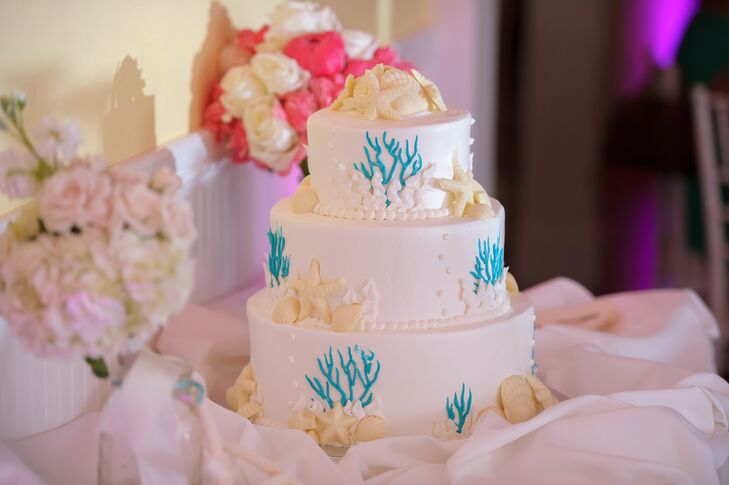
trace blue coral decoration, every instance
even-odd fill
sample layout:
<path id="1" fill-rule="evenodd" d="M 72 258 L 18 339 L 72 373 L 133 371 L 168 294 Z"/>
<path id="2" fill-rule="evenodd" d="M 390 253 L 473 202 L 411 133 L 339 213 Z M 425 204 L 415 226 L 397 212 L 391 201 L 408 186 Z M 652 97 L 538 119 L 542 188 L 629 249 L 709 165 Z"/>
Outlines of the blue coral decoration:
<path id="1" fill-rule="evenodd" d="M 268 256 L 268 268 L 271 275 L 271 279 L 270 283 L 271 287 L 276 286 L 281 284 L 281 279 L 288 277 L 290 266 L 290 256 L 283 256 L 286 241 L 283 235 L 281 227 L 278 227 L 274 233 L 270 228 L 267 234 L 270 246 L 270 252 Z"/>
<path id="2" fill-rule="evenodd" d="M 355 344 L 354 348 L 348 346 L 345 353 L 337 348 L 338 362 L 334 357 L 332 347 L 316 360 L 324 382 L 318 377 L 305 376 L 310 388 L 332 409 L 337 399 L 343 407 L 349 402 L 360 401 L 362 407 L 368 406 L 373 401 L 372 388 L 378 378 L 381 367 L 379 360 L 375 360 L 375 355 L 373 351 L 368 351 Z M 332 397 L 332 392 L 336 392 L 337 396 Z"/>
<path id="3" fill-rule="evenodd" d="M 400 141 L 392 137 L 388 142 L 387 131 L 383 131 L 381 138 L 372 138 L 367 131 L 365 136 L 367 143 L 363 148 L 367 161 L 367 165 L 363 162 L 353 164 L 355 170 L 363 174 L 371 182 L 375 173 L 379 172 L 382 178 L 382 185 L 387 188 L 397 172 L 401 187 L 405 186 L 407 179 L 419 173 L 423 166 L 423 160 L 418 148 L 419 137 L 416 135 L 411 150 L 410 140 L 405 139 L 405 154 Z M 388 168 L 382 159 L 383 147 L 387 152 L 391 161 Z M 390 205 L 391 201 L 388 199 L 386 205 Z"/>
<path id="4" fill-rule="evenodd" d="M 468 391 L 468 397 L 466 401 L 465 393 L 466 389 L 465 382 L 462 386 L 459 397 L 458 393 L 454 393 L 452 402 L 447 396 L 446 403 L 446 410 L 448 418 L 455 424 L 457 433 L 461 434 L 466 423 L 467 418 L 471 411 L 472 399 L 472 392 L 469 386 Z"/>
<path id="5" fill-rule="evenodd" d="M 500 235 L 493 245 L 488 239 L 486 241 L 478 240 L 478 251 L 474 266 L 474 270 L 470 272 L 474 279 L 474 287 L 473 292 L 477 293 L 480 280 L 484 283 L 493 285 L 502 279 L 504 270 L 504 248 L 500 245 Z"/>

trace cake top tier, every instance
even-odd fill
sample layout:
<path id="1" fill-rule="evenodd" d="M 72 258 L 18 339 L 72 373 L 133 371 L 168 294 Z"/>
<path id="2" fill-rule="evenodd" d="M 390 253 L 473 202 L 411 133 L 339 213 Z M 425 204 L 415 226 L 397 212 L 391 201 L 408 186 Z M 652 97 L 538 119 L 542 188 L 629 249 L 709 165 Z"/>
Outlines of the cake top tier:
<path id="1" fill-rule="evenodd" d="M 359 87 L 363 79 L 374 76 L 370 70 L 356 81 L 349 77 L 348 87 L 332 108 L 319 111 L 308 119 L 308 161 L 311 177 L 307 191 L 316 193 L 315 212 L 321 215 L 352 219 L 377 220 L 406 220 L 443 217 L 451 215 L 485 218 L 494 216 L 489 199 L 484 190 L 473 178 L 470 134 L 472 119 L 467 111 L 445 108 L 436 87 L 423 78 L 395 70 L 381 70 L 383 82 L 379 85 L 376 76 L 366 97 Z M 388 87 L 386 75 L 395 72 L 410 78 L 417 86 L 401 88 Z"/>

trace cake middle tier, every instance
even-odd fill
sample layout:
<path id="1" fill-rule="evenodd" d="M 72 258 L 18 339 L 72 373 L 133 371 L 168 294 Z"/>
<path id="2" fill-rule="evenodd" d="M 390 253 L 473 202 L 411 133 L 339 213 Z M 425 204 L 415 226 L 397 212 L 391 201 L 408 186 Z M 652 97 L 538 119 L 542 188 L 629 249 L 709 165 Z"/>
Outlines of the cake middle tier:
<path id="1" fill-rule="evenodd" d="M 276 204 L 271 211 L 270 250 L 264 261 L 269 296 L 273 302 L 287 295 L 296 295 L 296 288 L 314 284 L 328 287 L 331 291 L 325 298 L 328 312 L 347 305 L 361 304 L 362 316 L 354 330 L 400 330 L 429 328 L 463 324 L 494 318 L 510 310 L 510 302 L 506 287 L 506 269 L 504 265 L 504 209 L 493 199 L 495 216 L 484 220 L 449 217 L 429 220 L 384 222 L 335 219 L 310 213 L 301 214 L 293 212 L 290 198 Z M 316 318 L 309 318 L 301 324 L 317 326 Z"/>

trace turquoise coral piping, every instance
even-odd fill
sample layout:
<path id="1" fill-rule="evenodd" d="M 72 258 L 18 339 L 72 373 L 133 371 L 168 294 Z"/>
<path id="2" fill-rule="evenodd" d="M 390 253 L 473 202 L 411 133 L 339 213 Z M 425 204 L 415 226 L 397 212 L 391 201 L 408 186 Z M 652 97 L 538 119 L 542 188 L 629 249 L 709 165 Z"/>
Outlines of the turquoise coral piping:
<path id="1" fill-rule="evenodd" d="M 281 285 L 281 279 L 288 276 L 290 268 L 290 256 L 283 256 L 286 241 L 283 235 L 282 228 L 278 227 L 274 233 L 270 228 L 267 234 L 270 246 L 270 252 L 268 256 L 268 269 L 271 275 L 270 287 Z"/>

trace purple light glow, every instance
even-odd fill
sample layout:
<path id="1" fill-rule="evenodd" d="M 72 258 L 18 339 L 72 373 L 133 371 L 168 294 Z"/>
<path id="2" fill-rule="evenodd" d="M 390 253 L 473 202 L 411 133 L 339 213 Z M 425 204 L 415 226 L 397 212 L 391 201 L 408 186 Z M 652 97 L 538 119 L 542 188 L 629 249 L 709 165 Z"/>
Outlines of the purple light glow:
<path id="1" fill-rule="evenodd" d="M 623 0 L 623 10 L 621 43 L 623 51 L 622 59 L 621 90 L 624 94 L 631 95 L 638 93 L 643 87 L 648 79 L 651 62 L 663 69 L 671 67 L 674 63 L 679 46 L 687 25 L 700 6 L 700 0 Z"/>
<path id="2" fill-rule="evenodd" d="M 699 8 L 700 0 L 652 0 L 652 15 L 649 40 L 653 61 L 661 68 L 670 68 L 674 63 L 678 48 L 688 23 Z"/>

